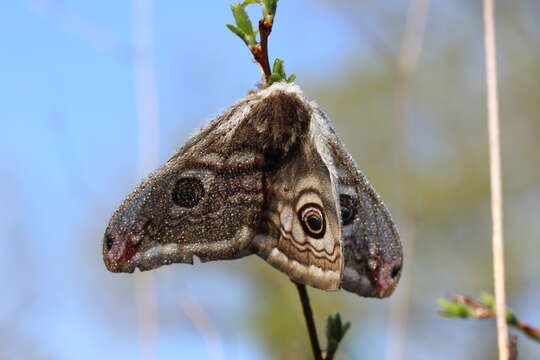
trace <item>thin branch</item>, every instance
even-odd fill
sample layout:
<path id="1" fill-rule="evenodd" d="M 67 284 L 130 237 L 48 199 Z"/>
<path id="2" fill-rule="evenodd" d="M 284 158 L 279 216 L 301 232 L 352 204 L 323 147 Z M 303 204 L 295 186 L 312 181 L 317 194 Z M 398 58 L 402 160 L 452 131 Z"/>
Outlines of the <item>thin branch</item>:
<path id="1" fill-rule="evenodd" d="M 231 9 L 236 22 L 236 26 L 232 24 L 226 24 L 227 28 L 240 38 L 247 46 L 254 58 L 253 60 L 260 68 L 262 75 L 262 84 L 256 85 L 260 89 L 264 89 L 276 82 L 293 82 L 296 77 L 293 73 L 287 78 L 282 59 L 276 59 L 272 68 L 269 60 L 268 51 L 268 39 L 272 31 L 278 0 L 245 0 L 243 3 L 237 2 L 231 4 Z M 245 9 L 246 5 L 258 3 L 262 6 L 263 12 L 263 18 L 259 20 L 258 31 L 254 29 L 248 14 Z M 259 36 L 260 42 L 257 41 L 257 33 Z"/>
<path id="2" fill-rule="evenodd" d="M 254 57 L 254 61 L 258 64 L 263 74 L 263 86 L 265 87 L 269 84 L 271 73 L 270 63 L 268 53 L 268 39 L 271 33 L 272 29 L 272 24 L 264 19 L 260 19 L 259 24 L 260 43 L 250 49 Z"/>
<path id="3" fill-rule="evenodd" d="M 451 294 L 450 297 L 454 303 L 466 306 L 466 313 L 458 315 L 462 317 L 469 317 L 479 319 L 491 318 L 496 319 L 497 317 L 496 311 L 491 307 L 483 303 L 462 295 L 456 294 Z M 534 327 L 518 319 L 513 313 L 506 310 L 505 308 L 505 322 L 529 336 L 532 339 L 540 342 L 540 329 Z M 445 309 L 441 314 L 444 316 L 458 316 L 453 312 L 447 312 L 451 309 Z"/>
<path id="4" fill-rule="evenodd" d="M 325 360 L 333 360 L 336 352 L 337 350 L 337 348 L 332 348 L 327 350 L 326 355 L 324 359 Z"/>
<path id="5" fill-rule="evenodd" d="M 310 303 L 305 284 L 300 284 L 295 282 L 303 308 L 303 311 L 310 338 L 312 348 L 314 357 L 315 360 L 323 360 L 320 346 L 317 334 L 315 323 L 313 318 L 313 314 Z"/>
<path id="6" fill-rule="evenodd" d="M 220 335 L 214 323 L 209 315 L 202 306 L 198 303 L 190 296 L 187 296 L 181 303 L 182 308 L 184 313 L 198 330 L 201 332 L 207 345 L 209 359 L 218 360 L 224 359 L 223 347 Z"/>
<path id="7" fill-rule="evenodd" d="M 159 310 L 156 297 L 157 295 L 154 275 L 149 272 L 143 273 L 139 272 L 135 274 L 135 291 L 138 321 L 140 344 L 140 360 L 148 360 L 157 359 L 156 339 L 158 335 L 159 327 Z"/>
<path id="8" fill-rule="evenodd" d="M 159 129 L 160 117 L 158 93 L 153 55 L 153 26 L 152 22 L 153 0 L 136 0 L 133 4 L 133 22 L 133 62 L 134 82 L 138 120 L 138 141 L 137 174 L 139 180 L 144 178 L 159 165 L 159 156 L 160 138 Z"/>
<path id="9" fill-rule="evenodd" d="M 515 335 L 510 335 L 509 340 L 509 360 L 517 360 L 518 358 L 518 349 L 517 336 Z"/>
<path id="10" fill-rule="evenodd" d="M 401 76 L 407 80 L 415 73 L 422 50 L 424 39 L 425 31 L 430 4 L 430 0 L 411 0 L 408 11 L 404 35 L 402 39 L 400 51 L 398 59 L 398 69 Z"/>
<path id="11" fill-rule="evenodd" d="M 484 10 L 484 18 L 486 62 L 487 96 L 490 160 L 491 195 L 492 215 L 492 231 L 494 280 L 497 320 L 497 332 L 499 355 L 499 360 L 507 360 L 509 357 L 507 324 L 505 319 L 506 305 L 504 255 L 503 218 L 502 181 L 501 170 L 498 103 L 497 84 L 497 71 L 494 14 L 494 0 L 484 0 L 483 6 Z"/>

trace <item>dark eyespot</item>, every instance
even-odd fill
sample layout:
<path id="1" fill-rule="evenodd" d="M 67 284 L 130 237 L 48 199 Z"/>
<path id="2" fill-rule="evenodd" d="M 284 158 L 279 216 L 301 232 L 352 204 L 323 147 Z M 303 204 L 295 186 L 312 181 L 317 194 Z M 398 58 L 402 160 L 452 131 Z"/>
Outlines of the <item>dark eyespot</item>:
<path id="1" fill-rule="evenodd" d="M 111 235 L 107 234 L 106 237 L 106 247 L 107 251 L 110 251 L 112 248 L 114 244 L 114 239 Z"/>
<path id="2" fill-rule="evenodd" d="M 303 229 L 306 234 L 312 238 L 319 239 L 323 237 L 325 233 L 326 227 L 324 215 L 322 208 L 319 205 L 310 203 L 303 206 L 298 213 L 299 219 Z"/>
<path id="3" fill-rule="evenodd" d="M 394 279 L 400 274 L 401 270 L 401 265 L 397 265 L 392 269 L 391 278 Z"/>
<path id="4" fill-rule="evenodd" d="M 196 178 L 190 177 L 186 177 L 180 179 L 176 182 L 172 193 L 173 201 L 176 205 L 187 208 L 193 208 L 201 201 L 205 194 L 204 186 L 200 180 Z"/>
<path id="5" fill-rule="evenodd" d="M 357 203 L 356 199 L 349 195 L 345 194 L 340 194 L 341 217 L 343 225 L 347 225 L 351 224 L 354 220 L 357 214 Z"/>

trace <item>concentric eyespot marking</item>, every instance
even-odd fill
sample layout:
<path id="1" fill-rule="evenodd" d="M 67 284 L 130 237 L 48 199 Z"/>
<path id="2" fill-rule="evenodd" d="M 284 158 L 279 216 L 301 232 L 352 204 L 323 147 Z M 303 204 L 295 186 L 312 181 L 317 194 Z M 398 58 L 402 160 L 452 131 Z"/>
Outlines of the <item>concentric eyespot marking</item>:
<path id="1" fill-rule="evenodd" d="M 349 195 L 345 194 L 340 194 L 341 218 L 343 225 L 347 225 L 351 224 L 354 220 L 357 214 L 357 203 L 356 199 Z"/>
<path id="2" fill-rule="evenodd" d="M 311 237 L 317 239 L 323 238 L 326 230 L 326 224 L 324 214 L 322 209 L 318 204 L 308 203 L 301 208 L 298 212 L 298 216 L 303 229 L 306 234 Z"/>
<path id="3" fill-rule="evenodd" d="M 199 179 L 192 177 L 185 177 L 180 179 L 175 183 L 174 188 L 172 194 L 172 198 L 174 203 L 179 206 L 187 208 L 193 208 L 201 201 L 205 194 L 205 189 L 203 183 Z"/>

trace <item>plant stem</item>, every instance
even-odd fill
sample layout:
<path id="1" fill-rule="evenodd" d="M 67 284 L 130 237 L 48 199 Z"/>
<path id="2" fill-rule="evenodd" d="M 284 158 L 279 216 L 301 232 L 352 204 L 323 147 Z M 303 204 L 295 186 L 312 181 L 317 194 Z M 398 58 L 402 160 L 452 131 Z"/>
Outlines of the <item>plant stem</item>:
<path id="1" fill-rule="evenodd" d="M 327 350 L 326 356 L 325 356 L 324 360 L 333 360 L 336 352 L 337 350 L 337 348 L 333 348 L 335 349 L 331 349 Z"/>
<path id="2" fill-rule="evenodd" d="M 497 315 L 495 310 L 489 307 L 484 304 L 469 297 L 457 294 L 451 294 L 450 297 L 455 303 L 466 305 L 470 308 L 471 312 L 469 316 L 473 318 L 480 319 L 491 318 L 496 319 Z M 525 334 L 534 340 L 540 341 L 540 329 L 534 327 L 520 320 L 514 315 L 509 319 L 505 319 L 508 324 L 520 330 Z"/>
<path id="3" fill-rule="evenodd" d="M 509 335 L 509 360 L 517 360 L 518 358 L 518 351 L 517 336 L 515 335 Z"/>
<path id="4" fill-rule="evenodd" d="M 260 45 L 252 49 L 252 53 L 255 60 L 259 65 L 263 74 L 263 81 L 264 87 L 268 86 L 270 80 L 271 72 L 270 64 L 268 54 L 268 38 L 271 33 L 272 29 L 272 24 L 267 22 L 263 18 L 259 22 Z"/>
<path id="5" fill-rule="evenodd" d="M 295 282 L 303 308 L 303 311 L 310 338 L 312 348 L 314 357 L 315 360 L 323 360 L 320 346 L 313 317 L 313 313 L 311 307 L 305 284 L 300 284 Z"/>

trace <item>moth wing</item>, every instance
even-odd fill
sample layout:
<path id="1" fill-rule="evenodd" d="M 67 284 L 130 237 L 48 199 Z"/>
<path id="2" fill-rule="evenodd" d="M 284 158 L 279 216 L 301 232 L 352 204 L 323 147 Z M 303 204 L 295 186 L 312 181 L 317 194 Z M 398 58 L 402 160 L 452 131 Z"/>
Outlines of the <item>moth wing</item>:
<path id="1" fill-rule="evenodd" d="M 263 189 L 263 155 L 260 147 L 249 145 L 249 139 L 256 137 L 256 131 L 247 118 L 254 96 L 243 99 L 216 118 L 188 140 L 168 162 L 148 178 L 129 195 L 110 220 L 103 242 L 104 261 L 108 269 L 115 272 L 133 272 L 136 267 L 142 270 L 150 270 L 170 263 L 193 263 L 193 257 L 197 256 L 203 261 L 237 258 L 251 253 L 250 243 L 257 229 L 264 200 Z"/>
<path id="2" fill-rule="evenodd" d="M 376 297 L 380 298 L 390 296 L 399 282 L 403 261 L 402 245 L 397 227 L 388 209 L 375 189 L 370 183 L 367 178 L 358 168 L 354 160 L 337 134 L 333 131 L 327 138 L 331 151 L 333 167 L 337 175 L 337 190 L 340 201 L 343 249 L 344 257 L 344 269 L 342 283 L 343 289 L 365 297 Z M 325 117 L 324 113 L 319 110 L 319 116 Z"/>
<path id="3" fill-rule="evenodd" d="M 279 161 L 277 166 L 266 174 L 265 192 L 266 198 L 259 232 L 253 242 L 258 254 L 276 268 L 285 273 L 294 281 L 329 291 L 338 290 L 341 284 L 343 261 L 339 207 L 336 185 L 337 178 L 332 169 L 330 150 L 326 145 L 325 134 L 329 131 L 328 124 L 322 119 L 312 117 L 312 105 L 302 98 L 302 106 L 309 108 L 310 122 L 308 135 L 288 152 L 287 156 Z"/>

